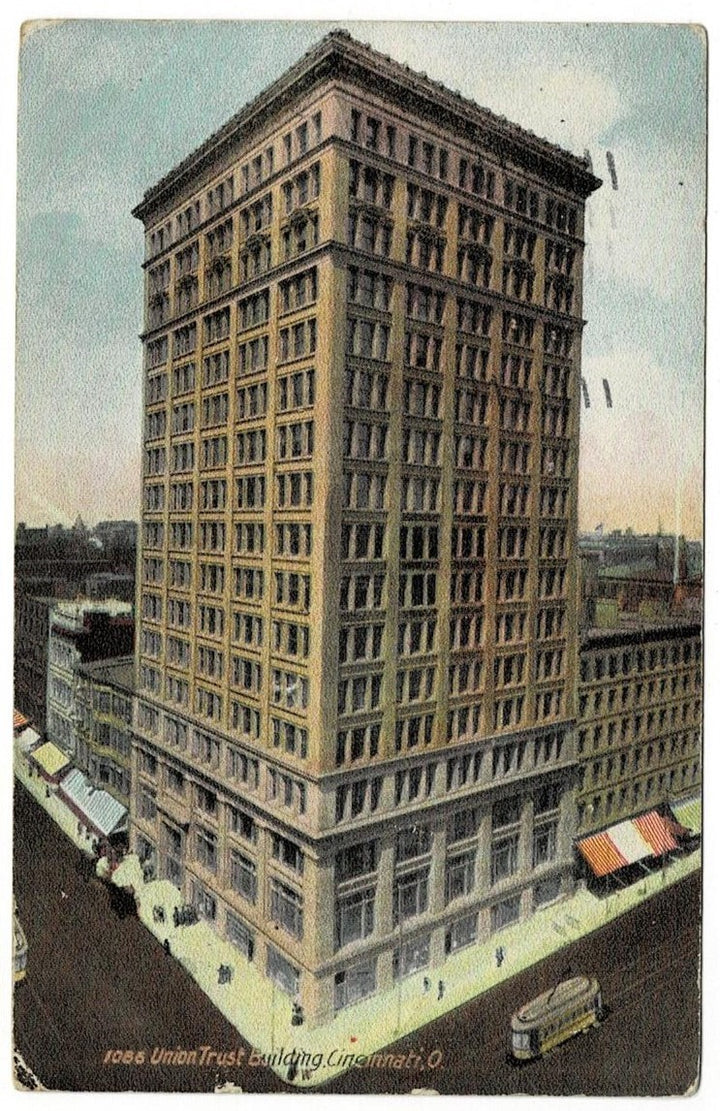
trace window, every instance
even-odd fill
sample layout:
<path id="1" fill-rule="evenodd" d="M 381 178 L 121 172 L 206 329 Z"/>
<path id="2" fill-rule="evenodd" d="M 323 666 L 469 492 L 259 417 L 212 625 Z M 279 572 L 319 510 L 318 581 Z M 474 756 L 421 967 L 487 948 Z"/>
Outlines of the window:
<path id="1" fill-rule="evenodd" d="M 218 802 L 216 793 L 199 784 L 195 788 L 196 802 L 198 808 L 211 816 L 217 816 L 218 808 Z"/>
<path id="2" fill-rule="evenodd" d="M 381 172 L 374 167 L 364 166 L 352 159 L 350 163 L 349 188 L 350 195 L 354 200 L 371 205 L 375 208 L 383 208 L 387 210 L 391 209 L 395 180 L 392 175 Z"/>
<path id="3" fill-rule="evenodd" d="M 302 896 L 292 889 L 274 879 L 270 883 L 270 918 L 289 934 L 299 939 L 303 937 L 303 903 Z"/>
<path id="4" fill-rule="evenodd" d="M 312 318 L 280 330 L 279 341 L 278 362 L 284 362 L 309 356 L 315 352 L 316 342 L 316 320 Z"/>
<path id="5" fill-rule="evenodd" d="M 157 774 L 157 758 L 152 754 L 143 750 L 139 750 L 139 763 L 141 771 L 153 777 Z"/>
<path id="6" fill-rule="evenodd" d="M 230 313 L 229 308 L 224 308 L 203 318 L 204 338 L 204 343 L 209 344 L 228 338 L 230 330 Z"/>
<path id="7" fill-rule="evenodd" d="M 399 831 L 397 837 L 396 860 L 400 863 L 430 852 L 432 843 L 432 835 L 428 826 L 413 826 Z"/>
<path id="8" fill-rule="evenodd" d="M 138 795 L 138 811 L 141 818 L 148 821 L 155 821 L 157 815 L 156 792 L 152 789 L 140 784 Z"/>
<path id="9" fill-rule="evenodd" d="M 454 922 L 446 932 L 445 941 L 445 952 L 448 954 L 474 943 L 477 939 L 477 914 L 473 913 Z"/>
<path id="10" fill-rule="evenodd" d="M 283 313 L 292 312 L 316 301 L 317 297 L 317 272 L 315 268 L 305 271 L 285 281 L 280 283 L 280 306 Z"/>
<path id="11" fill-rule="evenodd" d="M 355 267 L 348 267 L 348 300 L 353 303 L 384 311 L 389 311 L 392 289 L 392 278 L 373 271 L 361 270 Z"/>
<path id="12" fill-rule="evenodd" d="M 230 884 L 233 890 L 239 894 L 249 902 L 255 904 L 257 897 L 257 869 L 254 862 L 236 850 L 230 850 Z"/>
<path id="13" fill-rule="evenodd" d="M 374 910 L 375 888 L 371 887 L 338 897 L 335 906 L 335 948 L 339 949 L 353 942 L 369 936 L 374 930 Z"/>
<path id="14" fill-rule="evenodd" d="M 280 863 L 301 875 L 303 873 L 304 861 L 304 857 L 301 849 L 296 843 L 280 835 L 271 833 L 272 851 L 272 857 Z"/>
<path id="15" fill-rule="evenodd" d="M 210 871 L 217 872 L 217 838 L 215 834 L 204 828 L 200 827 L 196 832 L 195 851 L 195 856 L 197 861 Z"/>
<path id="16" fill-rule="evenodd" d="M 294 997 L 298 994 L 300 985 L 300 972 L 273 947 L 267 945 L 267 974 L 278 986 L 290 996 Z"/>
<path id="17" fill-rule="evenodd" d="M 274 747 L 282 748 L 289 753 L 298 755 L 303 759 L 307 757 L 308 743 L 308 731 L 288 721 L 271 717 L 271 726 Z"/>
<path id="18" fill-rule="evenodd" d="M 232 912 L 228 911 L 226 919 L 226 933 L 229 941 L 238 948 L 248 961 L 252 961 L 254 956 L 255 946 L 255 940 L 254 935 L 250 929 Z"/>
<path id="19" fill-rule="evenodd" d="M 358 816 L 364 813 L 373 813 L 377 810 L 380 800 L 382 784 L 382 778 L 378 777 L 371 780 L 361 779 L 355 780 L 351 783 L 344 783 L 336 789 L 335 802 L 335 819 L 338 823 Z"/>
<path id="20" fill-rule="evenodd" d="M 335 974 L 334 983 L 334 1003 L 336 1012 L 376 992 L 376 958 L 367 961 Z"/>
<path id="21" fill-rule="evenodd" d="M 277 408 L 279 412 L 285 412 L 293 409 L 309 407 L 314 404 L 315 396 L 315 372 L 312 367 L 278 379 Z"/>
<path id="22" fill-rule="evenodd" d="M 284 259 L 290 259 L 310 250 L 318 244 L 319 238 L 319 218 L 317 213 L 304 214 L 298 213 L 282 231 L 282 251 Z"/>
<path id="23" fill-rule="evenodd" d="M 426 912 L 428 904 L 428 894 L 429 866 L 403 875 L 395 879 L 393 898 L 393 921 L 395 925 Z"/>
<path id="24" fill-rule="evenodd" d="M 449 858 L 446 867 L 445 898 L 447 905 L 455 899 L 470 894 L 474 888 L 475 882 L 475 851 L 460 854 Z"/>
<path id="25" fill-rule="evenodd" d="M 429 965 L 430 935 L 425 935 L 405 942 L 393 954 L 393 978 L 397 980 L 405 977 Z"/>
<path id="26" fill-rule="evenodd" d="M 560 876 L 553 876 L 535 885 L 533 892 L 533 902 L 535 907 L 542 906 L 552 902 L 560 896 L 561 892 L 561 881 Z"/>
<path id="27" fill-rule="evenodd" d="M 377 844 L 374 840 L 348 846 L 336 855 L 335 869 L 336 881 L 338 883 L 374 872 L 377 866 Z"/>
<path id="28" fill-rule="evenodd" d="M 500 837 L 494 837 L 491 849 L 491 882 L 496 883 L 514 874 L 518 867 L 519 845 L 519 831 Z"/>
<path id="29" fill-rule="evenodd" d="M 518 896 L 508 899 L 494 905 L 491 909 L 491 929 L 495 931 L 520 920 L 520 896 Z"/>
<path id="30" fill-rule="evenodd" d="M 363 211 L 352 211 L 348 219 L 348 245 L 357 250 L 389 259 L 391 253 L 392 231 L 392 224 L 382 216 Z"/>
<path id="31" fill-rule="evenodd" d="M 185 792 L 185 787 L 186 781 L 184 775 L 174 767 L 168 766 L 166 769 L 166 786 L 169 792 L 179 797 L 183 797 Z"/>
<path id="32" fill-rule="evenodd" d="M 201 917 L 212 922 L 216 919 L 217 913 L 217 903 L 215 897 L 201 885 L 195 881 L 191 882 L 191 900 Z"/>
<path id="33" fill-rule="evenodd" d="M 277 555 L 291 558 L 295 557 L 308 558 L 312 551 L 312 524 L 287 523 L 275 525 L 275 549 Z"/>
<path id="34" fill-rule="evenodd" d="M 309 457 L 313 454 L 314 444 L 314 421 L 309 421 L 278 425 L 276 431 L 276 459 L 281 460 Z"/>
<path id="35" fill-rule="evenodd" d="M 228 747 L 227 756 L 227 773 L 230 778 L 243 784 L 251 790 L 256 790 L 259 782 L 259 764 L 257 760 L 231 747 Z M 231 808 L 231 828 L 235 832 L 241 832 L 234 824 L 233 812 L 235 808 Z M 244 818 L 239 811 L 235 811 L 239 816 L 237 826 L 243 826 Z M 237 729 L 237 724 L 234 720 L 233 725 Z"/>

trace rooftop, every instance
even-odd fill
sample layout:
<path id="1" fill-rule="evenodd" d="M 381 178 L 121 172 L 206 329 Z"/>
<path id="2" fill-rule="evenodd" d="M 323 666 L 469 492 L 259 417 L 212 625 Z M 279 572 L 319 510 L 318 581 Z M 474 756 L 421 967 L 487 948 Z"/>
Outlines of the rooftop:
<path id="1" fill-rule="evenodd" d="M 604 647 L 610 647 L 635 643 L 646 643 L 652 641 L 702 635 L 702 624 L 696 620 L 690 620 L 686 617 L 670 617 L 655 621 L 643 620 L 635 615 L 637 619 L 630 627 L 592 628 L 583 632 L 581 649 L 589 650 Z"/>
<path id="2" fill-rule="evenodd" d="M 602 184 L 590 171 L 586 161 L 467 98 L 424 73 L 417 72 L 355 39 L 346 30 L 333 30 L 308 51 L 278 79 L 261 92 L 186 158 L 145 193 L 142 201 L 133 211 L 134 216 L 143 220 L 155 205 L 235 141 L 249 141 L 253 133 L 263 127 L 271 115 L 283 109 L 300 94 L 327 80 L 345 78 L 356 82 L 369 79 L 374 89 L 379 82 L 388 85 L 408 110 L 431 116 L 435 123 L 459 125 L 475 142 L 492 151 L 502 160 L 513 159 L 544 176 L 561 177 L 568 188 L 584 196 L 589 195 Z"/>
<path id="3" fill-rule="evenodd" d="M 56 613 L 61 616 L 78 619 L 87 613 L 106 613 L 112 616 L 123 616 L 132 614 L 132 604 L 127 601 L 112 598 L 102 600 L 83 598 L 75 600 L 55 600 Z"/>
<path id="4" fill-rule="evenodd" d="M 134 692 L 134 661 L 132 656 L 122 656 L 83 664 L 79 669 L 82 674 L 98 682 L 119 688 L 129 692 Z"/>

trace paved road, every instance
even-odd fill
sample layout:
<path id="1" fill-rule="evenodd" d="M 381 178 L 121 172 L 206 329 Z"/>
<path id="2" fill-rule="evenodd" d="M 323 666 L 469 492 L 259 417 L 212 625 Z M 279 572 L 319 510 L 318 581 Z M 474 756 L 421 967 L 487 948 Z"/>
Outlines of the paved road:
<path id="1" fill-rule="evenodd" d="M 14 806 L 14 885 L 19 914 L 29 942 L 27 976 L 14 992 L 14 1020 L 16 1044 L 28 1066 L 48 1089 L 78 1091 L 89 1090 L 212 1091 L 217 1079 L 240 1081 L 237 1069 L 218 1070 L 200 1066 L 102 1065 L 108 1049 L 192 1048 L 205 1045 L 222 1051 L 249 1047 L 177 962 L 165 954 L 157 941 L 135 917 L 119 918 L 111 907 L 108 887 L 81 868 L 82 855 L 17 781 Z M 271 1071 L 257 1067 L 243 1070 L 242 1085 L 248 1091 L 277 1091 L 286 1088 Z"/>
<path id="2" fill-rule="evenodd" d="M 364 1092 L 408 1092 L 414 1087 L 429 1087 L 443 1094 L 507 1094 L 660 1096 L 683 1094 L 696 1080 L 699 1052 L 698 972 L 701 880 L 697 872 L 608 925 L 397 1043 L 394 1048 L 398 1055 L 413 1052 L 426 1059 L 434 1049 L 442 1054 L 442 1065 L 435 1070 L 418 1072 L 391 1068 L 367 1069 L 336 1078 L 321 1089 L 330 1092 L 352 1092 L 361 1075 Z M 518 1067 L 507 1062 L 509 1017 L 517 1007 L 567 975 L 583 972 L 597 975 L 610 1013 L 601 1028 L 578 1037 L 553 1050 L 546 1058 Z"/>
<path id="3" fill-rule="evenodd" d="M 375 1068 L 347 1073 L 319 1089 L 326 1092 L 405 1092 L 425 1086 L 449 1094 L 493 1094 L 523 1092 L 535 1094 L 662 1095 L 683 1093 L 696 1079 L 699 1042 L 697 986 L 700 881 L 696 873 L 630 913 L 392 1046 L 396 1055 L 414 1053 L 425 1060 L 434 1050 L 443 1063 L 434 1070 Z M 18 1050 L 46 1087 L 63 1090 L 211 1091 L 218 1079 L 239 1082 L 247 1092 L 288 1090 L 269 1070 L 148 1065 L 102 1065 L 105 1053 L 113 1049 L 210 1046 L 221 1051 L 249 1047 L 174 960 L 166 957 L 155 939 L 134 917 L 117 918 L 104 883 L 82 875 L 81 855 L 21 786 L 16 784 L 14 854 L 16 899 L 29 944 L 28 977 L 15 991 L 15 1031 Z M 517 1069 L 506 1061 L 509 1016 L 520 1005 L 563 976 L 576 972 L 596 974 L 611 1012 L 602 1027 L 555 1050 L 546 1058 Z"/>

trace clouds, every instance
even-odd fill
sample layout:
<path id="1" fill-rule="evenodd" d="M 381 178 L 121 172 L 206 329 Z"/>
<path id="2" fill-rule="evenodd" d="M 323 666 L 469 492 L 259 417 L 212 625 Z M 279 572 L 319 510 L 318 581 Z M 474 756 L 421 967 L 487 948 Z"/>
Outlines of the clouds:
<path id="1" fill-rule="evenodd" d="M 110 20 L 61 20 L 57 21 L 38 21 L 27 24 L 22 44 L 23 53 L 32 55 L 32 65 L 53 75 L 52 81 L 34 89 L 48 103 L 54 95 L 66 93 L 81 99 L 110 84 L 130 90 L 161 64 L 165 56 L 179 47 L 184 40 L 183 24 L 179 23 L 145 22 L 135 21 L 132 25 Z"/>
<path id="2" fill-rule="evenodd" d="M 611 354 L 584 358 L 583 372 L 591 399 L 590 409 L 581 408 L 580 496 L 580 527 L 591 530 L 594 522 L 601 520 L 609 527 L 620 527 L 630 522 L 636 530 L 654 531 L 659 517 L 669 529 L 674 523 L 678 490 L 681 498 L 681 527 L 688 536 L 701 536 L 702 518 L 699 494 L 702 482 L 703 452 L 702 448 L 703 420 L 702 408 L 692 403 L 675 368 L 656 360 L 645 347 L 620 347 Z M 602 378 L 610 382 L 613 406 L 607 409 L 603 395 Z"/>
<path id="3" fill-rule="evenodd" d="M 677 144 L 648 152 L 634 150 L 627 145 L 613 150 L 618 176 L 617 193 L 607 186 L 589 203 L 587 257 L 589 265 L 613 280 L 625 283 L 667 304 L 693 296 L 700 326 L 702 309 L 701 300 L 704 276 L 704 151 Z"/>
<path id="4" fill-rule="evenodd" d="M 45 463 L 18 481 L 18 511 L 42 524 L 42 489 L 51 519 L 64 499 L 66 517 L 73 520 L 79 507 L 89 520 L 120 512 L 112 490 L 135 489 L 139 417 L 142 229 L 129 213 L 145 190 L 320 39 L 330 25 L 311 23 L 173 23 L 94 20 L 41 25 L 26 37 L 21 57 L 19 170 L 18 465 L 32 469 L 38 443 Z M 611 500 L 616 513 L 587 511 L 610 527 L 645 521 L 668 492 L 663 466 L 674 455 L 679 426 L 668 397 L 682 396 L 690 488 L 685 499 L 699 521 L 701 491 L 696 472 L 701 455 L 704 192 L 704 41 L 694 29 L 681 26 L 577 24 L 347 23 L 354 36 L 577 155 L 589 150 L 604 185 L 587 203 L 584 348 L 587 379 L 610 378 L 617 408 L 605 412 L 600 405 L 582 415 L 583 506 Z M 108 441 L 118 446 L 110 469 L 115 485 L 96 482 Z M 620 188 L 612 190 L 605 165 L 605 151 L 613 151 Z M 629 474 L 643 496 L 624 510 Z M 77 456 L 77 441 L 94 446 Z"/>

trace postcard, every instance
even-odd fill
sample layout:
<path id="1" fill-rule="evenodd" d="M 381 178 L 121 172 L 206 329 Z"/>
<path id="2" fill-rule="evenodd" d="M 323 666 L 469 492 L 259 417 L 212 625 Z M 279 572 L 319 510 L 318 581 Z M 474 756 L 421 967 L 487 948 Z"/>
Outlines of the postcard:
<path id="1" fill-rule="evenodd" d="M 311 22 L 64 19 L 22 26 L 19 79 L 13 772 L 13 1068 L 16 1088 L 72 1092 L 680 1096 L 699 1087 L 703 679 L 703 527 L 707 39 L 703 28 L 683 23 Z"/>

